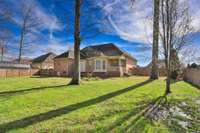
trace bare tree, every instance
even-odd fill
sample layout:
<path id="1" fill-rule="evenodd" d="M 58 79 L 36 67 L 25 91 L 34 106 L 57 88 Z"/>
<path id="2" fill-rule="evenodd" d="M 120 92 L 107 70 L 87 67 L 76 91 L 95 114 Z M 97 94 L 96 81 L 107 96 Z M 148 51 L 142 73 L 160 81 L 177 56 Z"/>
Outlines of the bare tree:
<path id="1" fill-rule="evenodd" d="M 30 36 L 34 34 L 35 31 L 34 30 L 39 26 L 40 22 L 40 20 L 36 17 L 34 13 L 35 7 L 36 6 L 32 5 L 29 3 L 25 1 L 22 1 L 20 8 L 21 8 L 19 14 L 17 15 L 20 15 L 20 20 L 16 20 L 19 22 L 16 22 L 20 28 L 19 45 L 19 49 L 18 62 L 21 63 L 22 54 L 24 49 L 22 49 L 26 46 L 24 45 L 31 43 L 32 40 L 31 40 Z"/>
<path id="2" fill-rule="evenodd" d="M 4 54 L 6 51 L 6 44 L 8 43 L 10 36 L 10 31 L 7 29 L 1 29 L 0 34 L 0 51 L 1 55 L 0 56 L 1 56 L 0 61 L 3 61 L 4 59 Z"/>
<path id="3" fill-rule="evenodd" d="M 6 1 L 1 1 L 0 8 L 0 49 L 1 57 L 0 61 L 3 61 L 4 59 L 4 54 L 6 50 L 6 45 L 8 42 L 11 36 L 11 31 L 7 25 L 7 24 L 12 22 L 11 16 L 12 16 L 11 10 L 7 4 Z"/>
<path id="4" fill-rule="evenodd" d="M 200 55 L 199 54 L 200 48 L 192 47 L 188 47 L 184 49 L 181 51 L 181 62 L 182 60 L 181 64 L 182 63 L 186 66 L 189 64 L 195 63 L 199 64 L 200 62 L 199 58 L 200 60 Z"/>
<path id="5" fill-rule="evenodd" d="M 1 62 L 4 61 L 4 53 L 6 52 L 7 44 L 9 41 L 10 35 L 10 31 L 6 30 L 4 30 L 0 32 L 4 33 L 2 34 L 4 35 L 0 37 L 0 54 L 1 52 L 0 58 L 1 56 L 0 60 Z"/>
<path id="6" fill-rule="evenodd" d="M 187 43 L 189 36 L 188 36 L 191 31 L 192 31 L 191 22 L 192 21 L 190 15 L 189 16 L 188 5 L 184 2 L 182 2 L 178 0 L 162 0 L 161 3 L 161 11 L 160 15 L 161 19 L 160 35 L 163 47 L 164 53 L 165 62 L 167 74 L 166 85 L 166 89 L 165 93 L 166 95 L 170 93 L 171 93 L 170 86 L 171 69 L 172 67 L 171 66 L 173 59 L 172 55 L 174 50 L 178 53 Z"/>
<path id="7" fill-rule="evenodd" d="M 154 11 L 153 26 L 153 38 L 152 53 L 152 65 L 150 79 L 158 79 L 158 64 L 157 66 L 158 58 L 158 51 L 159 47 L 158 49 L 159 37 L 159 24 L 160 8 L 160 0 L 154 0 Z"/>

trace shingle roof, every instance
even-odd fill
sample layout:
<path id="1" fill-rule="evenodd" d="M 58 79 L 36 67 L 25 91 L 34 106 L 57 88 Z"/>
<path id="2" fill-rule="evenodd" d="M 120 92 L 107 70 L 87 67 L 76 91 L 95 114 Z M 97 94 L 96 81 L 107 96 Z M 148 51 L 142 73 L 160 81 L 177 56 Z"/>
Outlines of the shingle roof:
<path id="1" fill-rule="evenodd" d="M 55 59 L 60 58 L 74 58 L 74 52 L 72 51 L 69 51 L 65 52 L 55 57 Z"/>
<path id="2" fill-rule="evenodd" d="M 129 57 L 135 60 L 137 60 L 131 56 L 131 55 L 126 52 L 122 50 L 118 47 L 112 43 L 107 43 L 109 44 L 105 44 L 92 46 L 85 47 L 85 48 L 81 50 L 81 57 L 84 58 L 89 58 L 95 56 L 102 56 L 100 55 L 109 56 L 119 56 L 124 55 Z"/>
<path id="3" fill-rule="evenodd" d="M 109 44 L 105 44 L 90 46 L 83 48 L 80 52 L 80 58 L 83 59 L 84 59 L 96 56 L 119 56 L 124 55 L 129 57 L 133 59 L 133 60 L 137 60 L 136 59 L 126 52 L 122 50 L 115 45 L 111 43 L 107 43 Z M 74 58 L 74 56 L 73 51 L 68 51 L 56 57 L 55 58 L 55 59 L 60 58 Z"/>
<path id="4" fill-rule="evenodd" d="M 33 59 L 32 63 L 40 63 L 44 61 L 51 55 L 53 55 L 53 57 L 54 57 L 57 55 L 51 52 L 46 54 L 45 54 L 38 57 L 34 59 Z"/>

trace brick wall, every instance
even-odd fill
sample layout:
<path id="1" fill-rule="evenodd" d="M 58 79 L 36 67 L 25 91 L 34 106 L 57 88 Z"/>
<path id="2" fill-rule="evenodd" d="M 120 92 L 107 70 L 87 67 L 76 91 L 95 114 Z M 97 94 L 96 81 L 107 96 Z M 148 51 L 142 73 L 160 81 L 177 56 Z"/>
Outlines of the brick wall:
<path id="1" fill-rule="evenodd" d="M 136 67 L 138 68 L 133 68 L 132 73 L 134 75 L 145 76 L 149 76 L 150 75 L 151 69 L 150 69 L 147 67 L 141 68 L 143 67 Z M 159 68 L 159 76 L 166 76 L 166 70 L 161 68 L 160 70 Z"/>
<path id="2" fill-rule="evenodd" d="M 54 70 L 55 74 L 53 75 L 62 76 L 72 76 L 73 72 L 73 59 L 61 58 L 57 59 L 54 59 Z"/>

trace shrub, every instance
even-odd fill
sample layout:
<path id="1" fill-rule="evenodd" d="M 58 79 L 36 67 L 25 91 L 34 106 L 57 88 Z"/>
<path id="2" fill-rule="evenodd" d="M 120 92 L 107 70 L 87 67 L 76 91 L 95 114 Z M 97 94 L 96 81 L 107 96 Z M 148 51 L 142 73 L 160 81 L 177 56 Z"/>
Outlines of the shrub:
<path id="1" fill-rule="evenodd" d="M 176 70 L 174 71 L 172 71 L 171 74 L 171 78 L 175 80 L 177 79 L 178 75 L 178 71 Z"/>

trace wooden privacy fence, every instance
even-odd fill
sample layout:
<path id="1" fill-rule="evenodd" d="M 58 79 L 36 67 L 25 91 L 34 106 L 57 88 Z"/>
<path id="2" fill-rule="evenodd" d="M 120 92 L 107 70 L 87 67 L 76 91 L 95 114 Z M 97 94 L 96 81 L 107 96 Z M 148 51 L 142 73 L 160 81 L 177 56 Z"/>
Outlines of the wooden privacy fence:
<path id="1" fill-rule="evenodd" d="M 136 67 L 138 68 L 134 68 L 132 71 L 133 76 L 134 75 L 145 76 L 149 76 L 151 71 L 151 69 L 147 67 Z M 165 69 L 164 68 L 160 68 L 159 71 L 159 76 L 166 76 L 166 74 L 167 74 Z"/>
<path id="2" fill-rule="evenodd" d="M 184 80 L 193 84 L 199 87 L 200 87 L 200 69 L 188 68 L 184 71 Z"/>
<path id="3" fill-rule="evenodd" d="M 37 69 L 26 69 L 12 68 L 0 68 L 0 77 L 14 77 L 29 76 L 33 76 L 38 74 L 39 70 Z"/>

